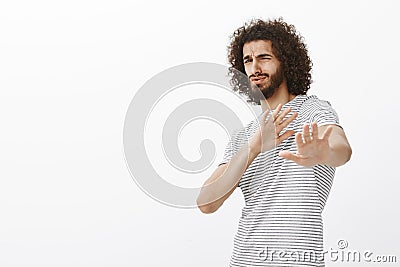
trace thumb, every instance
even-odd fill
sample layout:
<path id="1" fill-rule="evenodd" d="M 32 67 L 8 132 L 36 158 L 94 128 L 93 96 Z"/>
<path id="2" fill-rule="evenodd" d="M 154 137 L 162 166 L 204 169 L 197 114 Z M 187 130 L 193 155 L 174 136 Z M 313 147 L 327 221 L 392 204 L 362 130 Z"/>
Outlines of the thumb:
<path id="1" fill-rule="evenodd" d="M 296 154 L 294 154 L 291 152 L 287 151 L 283 150 L 285 151 L 280 151 L 279 154 L 279 156 L 289 160 L 293 160 L 297 159 L 295 155 Z"/>

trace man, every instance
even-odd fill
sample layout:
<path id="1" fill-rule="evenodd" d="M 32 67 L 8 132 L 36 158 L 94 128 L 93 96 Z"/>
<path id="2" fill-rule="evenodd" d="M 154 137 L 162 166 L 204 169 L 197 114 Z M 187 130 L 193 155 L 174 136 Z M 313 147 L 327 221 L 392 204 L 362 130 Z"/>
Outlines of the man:
<path id="1" fill-rule="evenodd" d="M 229 61 L 234 69 L 246 74 L 251 81 L 252 87 L 245 87 L 233 71 L 233 79 L 234 89 L 246 94 L 250 101 L 261 105 L 263 112 L 260 118 L 234 134 L 226 149 L 223 161 L 204 185 L 198 197 L 197 202 L 200 210 L 205 213 L 215 212 L 233 192 L 236 187 L 240 187 L 246 200 L 239 222 L 238 231 L 234 239 L 234 246 L 230 266 L 324 266 L 323 253 L 323 230 L 321 214 L 327 199 L 333 180 L 335 168 L 346 163 L 350 159 L 352 151 L 334 110 L 328 102 L 306 94 L 311 84 L 311 61 L 302 38 L 296 31 L 294 27 L 279 19 L 267 21 L 254 20 L 234 32 L 229 49 Z"/>

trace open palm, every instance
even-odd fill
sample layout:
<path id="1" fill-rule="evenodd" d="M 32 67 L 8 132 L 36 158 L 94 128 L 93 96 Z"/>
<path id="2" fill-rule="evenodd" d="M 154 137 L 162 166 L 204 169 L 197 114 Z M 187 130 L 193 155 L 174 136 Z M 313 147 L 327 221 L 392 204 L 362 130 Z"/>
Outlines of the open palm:
<path id="1" fill-rule="evenodd" d="M 303 129 L 303 133 L 297 133 L 295 138 L 297 147 L 297 153 L 293 153 L 289 151 L 282 151 L 278 154 L 282 157 L 286 159 L 291 160 L 302 166 L 310 167 L 314 166 L 318 164 L 324 164 L 328 158 L 330 149 L 328 140 L 333 128 L 331 126 L 326 129 L 323 134 L 321 138 L 319 138 L 318 128 L 317 123 L 313 122 L 312 125 L 312 132 L 310 132 L 308 124 L 304 125 Z"/>

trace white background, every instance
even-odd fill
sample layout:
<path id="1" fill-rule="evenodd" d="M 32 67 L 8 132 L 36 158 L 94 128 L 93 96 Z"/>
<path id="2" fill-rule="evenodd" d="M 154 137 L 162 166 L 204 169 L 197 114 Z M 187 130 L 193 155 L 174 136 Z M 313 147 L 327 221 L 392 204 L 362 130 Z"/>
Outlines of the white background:
<path id="1" fill-rule="evenodd" d="M 313 84 L 309 93 L 330 101 L 339 115 L 353 149 L 351 162 L 339 168 L 324 213 L 324 241 L 326 249 L 337 248 L 337 240 L 346 239 L 351 250 L 369 250 L 376 254 L 400 256 L 399 178 L 397 173 L 399 144 L 397 140 L 399 133 L 398 115 L 400 44 L 398 36 L 400 22 L 397 1 L 243 1 L 145 1 L 140 3 L 125 1 L 3 1 L 0 6 L 0 261 L 2 267 L 25 266 L 228 266 L 233 240 L 243 203 L 242 194 L 238 189 L 216 214 L 205 215 L 194 209 L 177 209 L 163 205 L 150 198 L 137 187 L 126 168 L 122 146 L 122 134 L 125 112 L 136 91 L 152 76 L 172 66 L 197 61 L 227 64 L 226 50 L 231 32 L 252 18 L 275 18 L 281 16 L 288 22 L 294 24 L 304 37 L 314 63 Z M 350 264 L 327 262 L 327 266 L 354 266 Z M 397 264 L 365 264 L 361 266 L 393 266 Z"/>

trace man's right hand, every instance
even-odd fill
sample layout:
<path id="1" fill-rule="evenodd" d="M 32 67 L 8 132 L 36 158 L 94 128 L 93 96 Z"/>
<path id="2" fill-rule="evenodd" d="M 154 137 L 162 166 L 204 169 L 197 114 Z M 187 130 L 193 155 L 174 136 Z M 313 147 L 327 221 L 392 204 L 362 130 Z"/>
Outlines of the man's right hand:
<path id="1" fill-rule="evenodd" d="M 283 104 L 279 104 L 275 110 L 271 114 L 271 110 L 267 110 L 263 113 L 259 123 L 260 127 L 250 140 L 249 143 L 250 148 L 258 153 L 265 152 L 270 150 L 274 148 L 295 133 L 293 130 L 288 130 L 281 134 L 281 131 L 287 126 L 298 116 L 298 112 L 294 112 L 289 118 L 285 118 L 287 114 L 291 111 L 290 107 L 286 109 L 280 113 Z"/>

